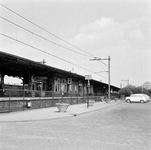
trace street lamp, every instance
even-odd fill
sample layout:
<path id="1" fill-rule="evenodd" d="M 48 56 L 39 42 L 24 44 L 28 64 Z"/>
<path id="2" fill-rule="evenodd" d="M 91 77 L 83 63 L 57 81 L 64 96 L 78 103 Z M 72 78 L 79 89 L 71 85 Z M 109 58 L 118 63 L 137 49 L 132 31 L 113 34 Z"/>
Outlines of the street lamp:
<path id="1" fill-rule="evenodd" d="M 89 59 L 92 61 L 106 60 L 108 60 L 108 71 L 104 71 L 107 72 L 108 72 L 108 98 L 110 101 L 110 59 L 111 61 L 110 56 L 107 57 L 109 58 L 101 59 L 103 58 L 94 57 L 94 59 Z"/>

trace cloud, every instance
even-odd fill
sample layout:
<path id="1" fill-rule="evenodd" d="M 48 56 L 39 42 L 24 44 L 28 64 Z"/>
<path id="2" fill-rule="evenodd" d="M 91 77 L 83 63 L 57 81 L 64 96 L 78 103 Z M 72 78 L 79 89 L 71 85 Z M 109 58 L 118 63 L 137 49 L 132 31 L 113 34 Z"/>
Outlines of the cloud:
<path id="1" fill-rule="evenodd" d="M 74 45 L 85 46 L 90 46 L 95 47 L 95 45 L 100 46 L 114 45 L 117 44 L 117 41 L 121 40 L 122 36 L 123 38 L 123 31 L 121 30 L 119 30 L 118 25 L 113 18 L 107 18 L 103 17 L 103 18 L 98 19 L 95 21 L 87 25 L 80 27 L 77 34 L 70 40 L 70 42 L 76 44 Z"/>
<path id="2" fill-rule="evenodd" d="M 87 25 L 82 26 L 79 30 L 81 32 L 87 33 L 88 32 L 93 32 L 91 33 L 98 31 L 100 31 L 107 28 L 111 27 L 114 23 L 114 19 L 110 18 L 107 18 L 103 17 L 99 19 L 98 19 L 95 21 Z"/>
<path id="3" fill-rule="evenodd" d="M 105 35 L 108 36 L 107 34 L 104 34 L 104 30 L 107 30 L 108 29 L 113 25 L 114 21 L 114 20 L 110 18 L 106 18 L 102 17 L 104 18 L 98 19 L 95 21 L 87 25 L 85 25 L 79 28 L 78 32 L 72 40 L 74 40 L 72 41 L 78 44 L 79 42 L 79 44 L 81 43 L 86 44 L 87 42 L 94 43 L 94 41 L 97 41 L 100 37 L 101 39 L 101 34 L 104 38 Z"/>
<path id="4" fill-rule="evenodd" d="M 129 33 L 129 38 L 132 40 L 138 40 L 136 41 L 141 40 L 142 40 L 144 36 L 144 34 L 142 32 L 140 28 L 138 28 Z"/>
<path id="5" fill-rule="evenodd" d="M 98 48 L 111 47 L 115 46 L 113 47 L 124 45 L 126 40 L 127 42 L 125 43 L 135 44 L 133 45 L 137 46 L 137 42 L 142 43 L 140 44 L 145 45 L 145 41 L 144 39 L 147 33 L 147 29 L 146 27 L 147 22 L 147 18 L 136 18 L 131 20 L 120 22 L 112 18 L 107 18 L 103 17 L 103 18 L 98 19 L 91 23 L 80 27 L 77 33 L 69 42 L 73 43 L 81 47 L 87 48 L 87 47 L 91 48 L 100 47 Z"/>

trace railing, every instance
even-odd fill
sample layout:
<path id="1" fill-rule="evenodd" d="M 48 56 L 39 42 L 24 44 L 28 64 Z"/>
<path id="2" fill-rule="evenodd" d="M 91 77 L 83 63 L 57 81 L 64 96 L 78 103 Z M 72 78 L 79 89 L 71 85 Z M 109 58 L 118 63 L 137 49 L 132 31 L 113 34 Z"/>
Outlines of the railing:
<path id="1" fill-rule="evenodd" d="M 75 104 L 86 103 L 87 101 L 87 99 L 92 99 L 96 101 L 101 101 L 106 97 L 104 96 L 85 95 L 81 95 L 77 93 L 71 94 L 72 93 L 66 94 L 68 93 L 61 94 L 57 94 L 51 91 L 36 91 L 30 90 L 12 89 L 6 89 L 4 90 L 0 90 L 0 112 L 8 112 L 26 110 L 29 108 L 32 109 L 37 109 L 42 108 L 53 107 L 57 104 L 56 103 L 64 101 L 65 102 L 70 104 L 71 105 Z"/>

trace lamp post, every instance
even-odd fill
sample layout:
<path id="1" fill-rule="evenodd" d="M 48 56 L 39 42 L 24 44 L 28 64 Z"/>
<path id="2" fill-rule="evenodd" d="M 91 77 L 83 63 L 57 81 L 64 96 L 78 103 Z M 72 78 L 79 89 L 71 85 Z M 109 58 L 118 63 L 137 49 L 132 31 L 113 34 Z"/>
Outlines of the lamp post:
<path id="1" fill-rule="evenodd" d="M 104 59 L 100 58 L 94 57 L 94 59 L 89 59 L 92 61 L 106 60 L 108 60 L 108 71 L 105 72 L 108 72 L 108 98 L 110 101 L 110 59 L 111 61 L 110 56 L 107 56 L 109 57 Z"/>
<path id="2" fill-rule="evenodd" d="M 85 80 L 89 81 L 88 82 L 87 87 L 87 98 L 88 96 L 87 103 L 87 109 L 89 106 L 89 95 L 90 85 L 90 81 L 92 78 L 92 76 L 90 75 L 85 75 Z"/>

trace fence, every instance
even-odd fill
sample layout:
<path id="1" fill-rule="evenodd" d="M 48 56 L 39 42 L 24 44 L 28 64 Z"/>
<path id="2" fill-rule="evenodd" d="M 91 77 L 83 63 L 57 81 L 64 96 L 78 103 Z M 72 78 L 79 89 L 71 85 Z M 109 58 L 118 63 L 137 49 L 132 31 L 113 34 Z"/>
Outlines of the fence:
<path id="1" fill-rule="evenodd" d="M 30 90 L 12 89 L 6 89 L 4 90 L 0 90 L 0 112 L 6 112 L 19 111 L 23 111 L 29 109 L 38 109 L 42 108 L 53 107 L 59 102 L 65 102 L 70 104 L 71 105 L 75 104 L 86 103 L 87 101 L 87 99 L 92 99 L 96 101 L 102 101 L 105 97 L 105 96 L 83 95 L 82 96 L 77 93 L 78 94 L 70 94 L 69 92 L 68 96 L 66 93 L 62 94 L 56 94 L 51 91 L 36 91 Z M 32 104 L 32 108 L 31 106 Z"/>

